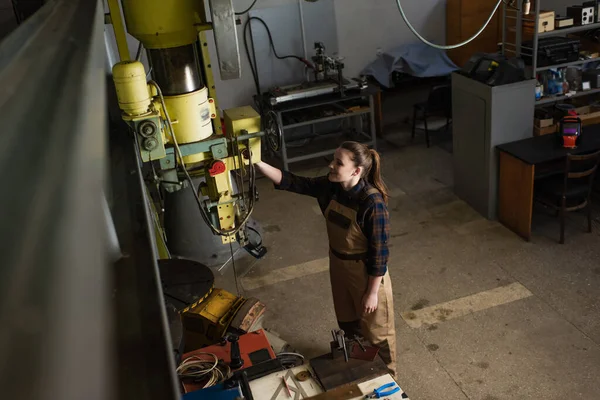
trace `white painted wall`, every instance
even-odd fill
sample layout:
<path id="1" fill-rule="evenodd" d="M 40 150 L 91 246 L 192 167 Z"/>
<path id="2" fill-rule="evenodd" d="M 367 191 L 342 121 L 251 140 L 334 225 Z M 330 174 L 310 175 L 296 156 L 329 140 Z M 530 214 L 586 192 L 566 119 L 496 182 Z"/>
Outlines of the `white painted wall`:
<path id="1" fill-rule="evenodd" d="M 367 65 L 376 58 L 377 49 L 388 50 L 401 44 L 412 43 L 418 40 L 410 31 L 402 19 L 394 0 L 335 0 L 335 19 L 331 22 L 336 24 L 339 46 L 339 54 L 345 57 L 346 76 L 356 76 Z M 412 25 L 426 38 L 437 43 L 445 44 L 445 0 L 403 0 L 403 7 Z M 242 79 L 222 82 L 217 72 L 217 93 L 220 107 L 224 109 L 253 103 L 251 99 L 255 91 L 247 58 L 243 51 L 242 30 L 241 25 L 238 29 L 242 64 Z M 297 4 L 297 0 L 258 0 L 255 8 L 263 8 L 292 3 Z M 244 10 L 252 2 L 249 0 L 233 0 L 236 10 Z M 211 58 L 217 57 L 213 43 L 211 43 Z M 309 55 L 313 45 L 308 43 Z M 242 26 L 246 20 L 242 18 Z"/>
<path id="2" fill-rule="evenodd" d="M 340 54 L 346 57 L 345 62 L 347 75 L 352 76 L 358 75 L 362 69 L 376 58 L 377 49 L 388 50 L 402 44 L 418 42 L 418 38 L 411 32 L 399 13 L 395 0 L 335 0 L 335 7 L 338 37 Z M 402 0 L 402 5 L 408 19 L 418 32 L 427 39 L 436 43 L 445 44 L 446 18 L 446 0 Z"/>

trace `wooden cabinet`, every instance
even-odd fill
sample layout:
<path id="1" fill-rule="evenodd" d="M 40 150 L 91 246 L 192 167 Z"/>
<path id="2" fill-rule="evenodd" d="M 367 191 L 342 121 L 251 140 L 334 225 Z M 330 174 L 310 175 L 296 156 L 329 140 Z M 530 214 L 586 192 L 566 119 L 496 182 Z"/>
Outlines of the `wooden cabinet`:
<path id="1" fill-rule="evenodd" d="M 489 16 L 496 4 L 498 0 L 447 0 L 446 11 L 446 43 L 450 45 L 464 41 L 474 35 L 483 25 Z M 467 45 L 451 50 L 447 51 L 448 56 L 452 59 L 457 66 L 463 67 L 472 55 L 477 52 L 496 53 L 498 49 L 498 43 L 502 41 L 502 7 L 501 5 L 487 27 L 477 38 Z"/>

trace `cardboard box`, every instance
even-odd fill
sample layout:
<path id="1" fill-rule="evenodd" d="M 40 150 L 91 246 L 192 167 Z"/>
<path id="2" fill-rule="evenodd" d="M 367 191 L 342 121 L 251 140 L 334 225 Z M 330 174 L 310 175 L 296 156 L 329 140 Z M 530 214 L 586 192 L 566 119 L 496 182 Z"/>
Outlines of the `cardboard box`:
<path id="1" fill-rule="evenodd" d="M 534 136 L 541 136 L 543 135 L 556 133 L 558 128 L 558 124 L 552 124 L 552 125 L 541 128 L 537 126 L 534 126 Z"/>
<path id="2" fill-rule="evenodd" d="M 555 11 L 540 10 L 538 26 L 538 33 L 549 32 L 555 30 Z M 523 35 L 528 34 L 532 35 L 534 30 L 536 14 L 532 12 L 531 14 L 523 16 Z"/>
<path id="3" fill-rule="evenodd" d="M 583 106 L 575 109 L 575 111 L 579 114 L 579 118 L 581 119 L 583 126 L 591 125 L 595 124 L 600 123 L 600 108 L 592 106 Z"/>
<path id="4" fill-rule="evenodd" d="M 553 118 L 540 119 L 536 118 L 535 117 L 534 124 L 535 126 L 539 128 L 545 128 L 553 125 L 555 123 L 554 122 Z"/>
<path id="5" fill-rule="evenodd" d="M 573 18 L 569 17 L 556 17 L 555 20 L 555 28 L 557 29 L 569 27 L 574 25 L 574 21 Z"/>

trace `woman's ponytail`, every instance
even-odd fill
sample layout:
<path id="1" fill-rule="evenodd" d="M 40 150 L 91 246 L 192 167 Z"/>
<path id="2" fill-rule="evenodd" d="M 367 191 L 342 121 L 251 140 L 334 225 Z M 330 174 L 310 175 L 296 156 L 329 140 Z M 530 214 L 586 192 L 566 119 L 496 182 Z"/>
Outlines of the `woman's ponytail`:
<path id="1" fill-rule="evenodd" d="M 369 183 L 380 192 L 386 204 L 387 204 L 389 196 L 388 190 L 382 179 L 381 172 L 381 161 L 379 153 L 365 145 L 354 141 L 348 141 L 343 143 L 340 147 L 351 152 L 354 164 L 363 168 L 362 177 L 366 179 Z"/>
<path id="2" fill-rule="evenodd" d="M 372 160 L 372 164 L 368 176 L 368 182 L 380 192 L 386 204 L 388 203 L 389 195 L 388 189 L 383 181 L 381 173 L 381 161 L 379 153 L 375 149 L 370 149 Z"/>

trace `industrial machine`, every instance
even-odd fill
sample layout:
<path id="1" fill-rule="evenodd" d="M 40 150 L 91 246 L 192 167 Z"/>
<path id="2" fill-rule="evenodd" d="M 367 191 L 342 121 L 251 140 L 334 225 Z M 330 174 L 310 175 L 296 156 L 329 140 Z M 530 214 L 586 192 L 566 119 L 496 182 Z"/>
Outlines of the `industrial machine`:
<path id="1" fill-rule="evenodd" d="M 254 165 L 261 158 L 261 122 L 259 114 L 250 106 L 225 110 L 223 114 L 224 129 L 215 94 L 215 87 L 205 34 L 208 29 L 214 31 L 221 79 L 235 79 L 241 75 L 235 16 L 231 0 L 210 0 L 210 24 L 203 2 L 188 0 L 175 3 L 156 0 L 123 0 L 122 5 L 127 32 L 140 41 L 139 55 L 143 46 L 147 51 L 149 70 L 138 59 L 130 59 L 118 1 L 112 0 L 108 4 L 121 60 L 112 67 L 114 85 L 122 118 L 129 128 L 139 162 L 150 172 L 151 181 L 147 185 L 147 191 L 152 193 L 154 202 L 165 212 L 161 215 L 155 211 L 154 228 L 160 233 L 165 225 L 166 237 L 157 234 L 160 259 L 159 268 L 162 291 L 165 298 L 170 331 L 177 362 L 183 353 L 219 342 L 228 334 L 249 332 L 260 329 L 265 306 L 256 299 L 245 298 L 213 286 L 214 274 L 199 257 L 186 258 L 180 246 L 187 246 L 193 254 L 216 254 L 215 246 L 228 247 L 233 257 L 232 242 L 237 242 L 257 258 L 266 253 L 262 245 L 250 243 L 247 227 L 257 197 Z M 196 232 L 208 229 L 210 237 L 197 236 Z"/>
<path id="2" fill-rule="evenodd" d="M 235 15 L 231 0 L 209 0 L 211 24 L 202 2 L 187 0 L 175 4 L 158 0 L 143 1 L 122 0 L 126 31 L 137 39 L 147 52 L 151 70 L 146 71 L 142 62 L 129 59 L 124 29 L 119 29 L 121 17 L 117 0 L 111 0 L 108 4 L 122 61 L 113 66 L 113 77 L 122 118 L 130 127 L 142 162 L 152 166 L 155 183 L 166 196 L 184 190 L 188 199 L 193 197 L 197 209 L 187 208 L 181 212 L 188 216 L 200 214 L 212 234 L 219 236 L 224 244 L 238 241 L 242 246 L 251 245 L 245 228 L 253 209 L 256 198 L 254 163 L 261 159 L 260 116 L 249 106 L 224 111 L 225 133 L 223 129 L 215 93 L 215 87 L 204 32 L 212 29 L 215 35 L 221 79 L 234 79 L 240 77 L 240 60 L 235 23 Z M 252 156 L 245 159 L 241 156 L 244 151 L 249 151 Z M 169 207 L 178 207 L 177 202 L 167 201 Z M 190 242 L 188 246 L 199 247 L 198 243 Z M 165 218 L 172 214 L 166 211 Z"/>
<path id="3" fill-rule="evenodd" d="M 321 42 L 316 42 L 314 45 L 315 54 L 312 58 L 313 63 L 314 79 L 298 84 L 271 88 L 267 94 L 267 103 L 272 106 L 286 102 L 301 99 L 337 92 L 343 95 L 346 90 L 361 88 L 365 88 L 367 84 L 365 78 L 357 79 L 348 79 L 343 76 L 344 65 L 341 58 L 327 55 L 325 45 Z"/>

